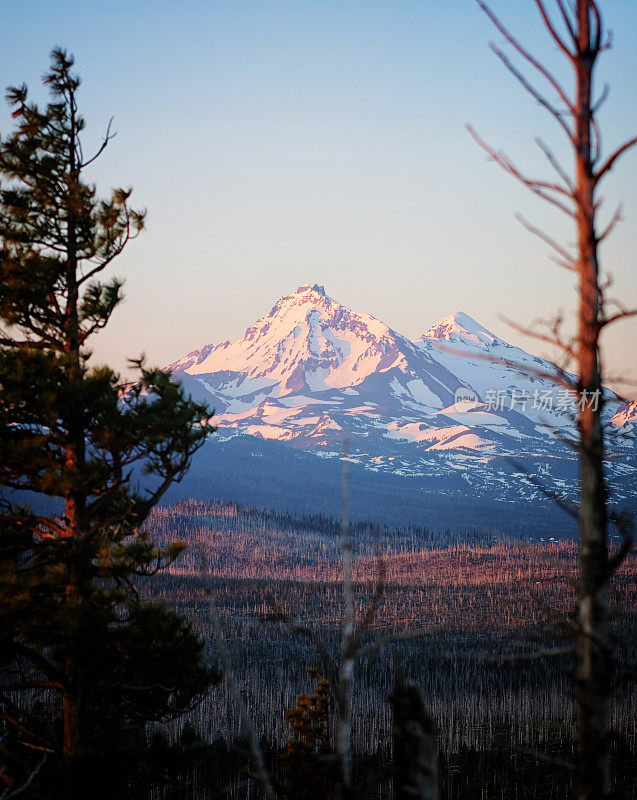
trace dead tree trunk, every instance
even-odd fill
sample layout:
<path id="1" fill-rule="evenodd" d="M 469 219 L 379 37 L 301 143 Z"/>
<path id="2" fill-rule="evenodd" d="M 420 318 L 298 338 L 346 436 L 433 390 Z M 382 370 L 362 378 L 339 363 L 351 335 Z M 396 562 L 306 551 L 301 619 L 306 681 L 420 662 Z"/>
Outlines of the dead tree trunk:
<path id="1" fill-rule="evenodd" d="M 349 529 L 349 443 L 346 439 L 343 445 L 343 460 L 341 490 L 341 551 L 343 575 L 342 579 L 344 614 L 341 642 L 341 661 L 338 682 L 338 713 L 336 731 L 336 751 L 339 767 L 339 778 L 336 788 L 336 800 L 349 800 L 353 797 L 351 741 L 352 731 L 352 706 L 353 674 L 358 655 L 356 651 L 356 626 L 352 580 L 352 562 L 353 546 Z"/>
<path id="2" fill-rule="evenodd" d="M 580 800 L 606 797 L 609 792 L 608 756 L 608 704 L 610 687 L 611 659 L 606 634 L 608 563 L 606 500 L 603 461 L 604 450 L 601 417 L 603 399 L 599 353 L 599 335 L 601 328 L 601 304 L 595 223 L 595 176 L 591 148 L 592 127 L 591 100 L 592 72 L 596 54 L 591 45 L 589 0 L 577 0 L 577 31 L 580 57 L 576 61 L 576 90 L 574 124 L 575 174 L 575 192 L 578 199 L 577 214 L 579 307 L 577 353 L 580 399 L 578 420 L 580 454 L 579 459 L 580 487 L 579 525 L 580 537 L 577 650 L 578 762 Z"/>
<path id="3" fill-rule="evenodd" d="M 436 736 L 433 722 L 426 710 L 422 694 L 414 684 L 405 684 L 397 668 L 394 690 L 390 698 L 393 712 L 393 776 L 394 800 L 438 800 L 438 782 Z"/>
<path id="4" fill-rule="evenodd" d="M 577 383 L 566 382 L 578 400 L 579 462 L 579 527 L 580 545 L 578 578 L 576 695 L 578 716 L 578 800 L 601 800 L 609 796 L 608 743 L 608 709 L 613 659 L 607 636 L 607 584 L 631 546 L 631 534 L 620 528 L 626 540 L 618 553 L 609 560 L 607 528 L 609 519 L 604 471 L 604 440 L 602 422 L 603 397 L 599 337 L 604 327 L 618 320 L 637 314 L 637 310 L 626 310 L 619 300 L 604 302 L 598 259 L 598 244 L 608 236 L 620 218 L 620 206 L 602 231 L 597 230 L 600 205 L 598 186 L 620 156 L 637 144 L 637 136 L 626 141 L 601 163 L 601 134 L 596 115 L 607 94 L 606 88 L 598 100 L 593 100 L 593 75 L 598 55 L 610 47 L 610 36 L 605 41 L 601 14 L 596 0 L 576 0 L 571 5 L 555 0 L 563 28 L 561 33 L 551 17 L 545 0 L 534 0 L 549 35 L 574 71 L 575 83 L 573 98 L 541 61 L 532 55 L 504 26 L 483 0 L 476 1 L 518 55 L 548 84 L 557 97 L 557 104 L 543 96 L 495 44 L 491 48 L 532 97 L 553 116 L 567 137 L 574 156 L 574 174 L 564 169 L 550 149 L 539 139 L 538 143 L 559 178 L 558 182 L 528 178 L 504 154 L 493 150 L 469 130 L 497 164 L 542 199 L 573 219 L 577 236 L 574 254 L 528 223 L 523 223 L 557 252 L 557 264 L 578 275 L 578 315 L 576 336 L 566 340 L 560 335 L 560 315 L 549 327 L 549 334 L 526 332 L 560 348 L 565 357 L 564 367 L 576 361 Z M 608 313 L 607 306 L 615 304 L 617 313 Z M 564 383 L 564 371 L 555 376 Z"/>

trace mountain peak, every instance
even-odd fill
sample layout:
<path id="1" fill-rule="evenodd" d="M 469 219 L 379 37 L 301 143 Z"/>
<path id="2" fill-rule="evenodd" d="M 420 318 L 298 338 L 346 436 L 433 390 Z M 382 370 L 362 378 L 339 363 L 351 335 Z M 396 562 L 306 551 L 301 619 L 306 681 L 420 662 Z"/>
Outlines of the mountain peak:
<path id="1" fill-rule="evenodd" d="M 298 287 L 295 294 L 317 294 L 322 297 L 327 299 L 328 297 L 326 293 L 324 285 L 314 284 L 315 285 L 305 284 Z"/>
<path id="2" fill-rule="evenodd" d="M 422 339 L 434 339 L 456 343 L 477 345 L 483 347 L 495 344 L 499 342 L 498 338 L 463 311 L 458 311 L 453 314 L 443 318 L 433 325 L 423 334 Z"/>
<path id="3" fill-rule="evenodd" d="M 339 305 L 327 294 L 323 285 L 316 284 L 312 285 L 308 283 L 300 286 L 293 292 L 279 298 L 265 319 L 270 320 L 274 318 L 290 320 L 297 317 L 304 318 L 313 309 L 317 308 L 326 311 Z M 249 330 L 262 323 L 260 319 L 247 330 Z"/>
<path id="4" fill-rule="evenodd" d="M 295 315 L 299 313 L 306 314 L 309 306 L 314 307 L 327 308 L 338 305 L 326 292 L 323 285 L 315 284 L 311 285 L 310 283 L 299 286 L 294 292 L 281 296 L 269 313 L 268 318 L 278 317 L 282 315 Z"/>
<path id="5" fill-rule="evenodd" d="M 171 366 L 176 371 L 187 371 L 190 375 L 235 374 L 236 385 L 236 397 L 263 395 L 283 396 L 293 391 L 325 391 L 356 385 L 378 370 L 387 370 L 405 361 L 397 343 L 395 334 L 385 325 L 370 315 L 356 313 L 329 297 L 321 284 L 304 284 L 295 291 L 280 298 L 267 315 L 259 319 L 247 328 L 242 339 L 226 343 L 192 354 Z"/>

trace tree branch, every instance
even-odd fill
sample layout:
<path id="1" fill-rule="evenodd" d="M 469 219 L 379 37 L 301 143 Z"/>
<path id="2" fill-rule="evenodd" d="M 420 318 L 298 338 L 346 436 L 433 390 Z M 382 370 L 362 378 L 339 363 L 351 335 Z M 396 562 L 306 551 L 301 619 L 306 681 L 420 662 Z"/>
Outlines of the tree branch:
<path id="1" fill-rule="evenodd" d="M 566 172 L 559 163 L 551 150 L 540 137 L 536 137 L 535 140 L 538 146 L 542 151 L 553 168 L 566 185 L 570 196 L 575 199 L 575 189 L 572 181 Z"/>
<path id="2" fill-rule="evenodd" d="M 532 327 L 525 327 L 519 324 L 507 317 L 503 316 L 501 318 L 511 327 L 524 335 L 557 347 L 571 359 L 575 359 L 576 355 L 573 346 L 575 340 L 572 338 L 565 342 L 560 335 L 559 330 L 563 319 L 558 315 L 551 324 L 545 320 L 538 320 L 531 325 L 537 324 L 546 326 L 550 330 L 551 335 L 541 333 L 532 329 Z"/>
<path id="3" fill-rule="evenodd" d="M 565 25 L 572 39 L 574 45 L 577 46 L 577 36 L 571 19 L 568 14 L 566 7 L 564 5 L 563 0 L 556 0 L 559 9 L 563 19 Z"/>
<path id="4" fill-rule="evenodd" d="M 619 222 L 622 221 L 622 216 L 623 207 L 622 203 L 619 203 L 609 222 L 601 234 L 597 236 L 597 241 L 598 243 L 604 240 L 612 231 Z"/>
<path id="5" fill-rule="evenodd" d="M 594 176 L 594 184 L 597 185 L 607 172 L 609 172 L 613 167 L 618 158 L 622 156 L 624 153 L 637 144 L 637 136 L 623 143 L 614 153 L 610 155 Z"/>
<path id="6" fill-rule="evenodd" d="M 574 114 L 574 106 L 558 82 L 540 62 L 526 50 L 516 38 L 508 31 L 483 0 L 475 0 L 479 6 L 488 17 L 497 29 L 522 57 L 536 69 L 550 84 L 570 111 Z M 573 54 L 568 53 L 571 59 Z"/>
<path id="7" fill-rule="evenodd" d="M 557 32 L 543 4 L 542 0 L 535 0 L 535 3 L 541 15 L 545 25 L 551 36 L 562 52 L 572 63 L 575 56 L 568 48 Z"/>
<path id="8" fill-rule="evenodd" d="M 531 96 L 555 118 L 558 123 L 562 128 L 570 141 L 574 144 L 574 136 L 571 130 L 564 120 L 562 114 L 545 98 L 538 92 L 497 46 L 492 43 L 490 46 L 493 51 L 500 59 L 504 65 L 521 84 Z M 571 109 L 570 102 L 567 106 Z"/>
<path id="9" fill-rule="evenodd" d="M 40 653 L 29 646 L 17 641 L 12 641 L 12 646 L 18 654 L 33 664 L 54 683 L 59 685 L 62 690 L 66 690 L 67 684 L 64 675 L 55 667 Z"/>
<path id="10" fill-rule="evenodd" d="M 80 162 L 79 169 L 83 169 L 92 163 L 98 158 L 108 145 L 108 143 L 118 134 L 116 133 L 111 134 L 111 128 L 113 121 L 113 117 L 111 117 L 108 123 L 106 132 L 102 144 L 93 156 L 85 162 Z"/>
<path id="11" fill-rule="evenodd" d="M 576 264 L 574 258 L 560 245 L 553 239 L 541 230 L 531 224 L 520 214 L 516 214 L 515 217 L 528 231 L 539 238 L 555 250 L 560 256 L 566 264 L 571 264 L 573 271 L 576 271 Z"/>
<path id="12" fill-rule="evenodd" d="M 505 153 L 495 151 L 480 137 L 471 125 L 467 125 L 467 130 L 477 143 L 502 169 L 520 182 L 535 194 L 556 207 L 572 219 L 576 216 L 574 211 L 555 198 L 546 193 L 550 191 L 560 194 L 575 202 L 575 198 L 571 192 L 557 184 L 529 178 L 522 174 Z"/>

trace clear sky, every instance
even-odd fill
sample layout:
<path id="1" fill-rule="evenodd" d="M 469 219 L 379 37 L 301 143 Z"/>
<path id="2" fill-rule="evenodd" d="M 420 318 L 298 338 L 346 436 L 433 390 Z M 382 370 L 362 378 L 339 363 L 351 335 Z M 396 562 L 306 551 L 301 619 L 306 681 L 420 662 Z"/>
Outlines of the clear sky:
<path id="1" fill-rule="evenodd" d="M 524 323 L 574 306 L 573 277 L 550 262 L 548 247 L 525 231 L 513 217 L 517 210 L 565 243 L 574 238 L 567 220 L 543 205 L 487 160 L 464 128 L 469 121 L 494 147 L 504 149 L 525 170 L 551 175 L 532 139 L 539 133 L 569 165 L 571 160 L 558 127 L 502 67 L 487 45 L 501 40 L 472 0 L 181 0 L 111 0 L 3 0 L 0 4 L 0 82 L 5 86 L 27 81 L 35 98 L 46 99 L 39 82 L 54 44 L 73 52 L 83 83 L 79 102 L 87 122 L 85 152 L 98 143 L 111 114 L 118 134 L 90 175 L 104 193 L 115 185 L 133 185 L 137 206 L 148 208 L 148 229 L 120 259 L 114 271 L 126 278 L 126 301 L 95 345 L 95 356 L 123 370 L 126 357 L 145 351 L 153 363 L 165 364 L 206 343 L 237 338 L 282 295 L 307 282 L 324 284 L 329 295 L 357 310 L 371 313 L 402 333 L 416 337 L 442 316 L 461 309 L 504 338 L 545 356 L 550 350 L 517 335 L 498 318 L 502 314 Z M 612 88 L 601 117 L 607 151 L 637 131 L 637 4 L 632 0 L 600 2 L 608 25 L 615 33 L 613 49 L 602 58 L 598 76 Z M 625 220 L 602 250 L 602 265 L 614 275 L 616 295 L 637 306 L 637 153 L 631 153 L 613 170 L 604 190 L 606 214 L 622 198 Z M 571 78 L 539 21 L 533 0 L 493 0 L 492 9 L 571 86 Z M 637 378 L 637 321 L 623 322 L 605 336 L 610 372 Z M 5 107 L 0 113 L 0 131 L 7 133 L 12 123 Z"/>

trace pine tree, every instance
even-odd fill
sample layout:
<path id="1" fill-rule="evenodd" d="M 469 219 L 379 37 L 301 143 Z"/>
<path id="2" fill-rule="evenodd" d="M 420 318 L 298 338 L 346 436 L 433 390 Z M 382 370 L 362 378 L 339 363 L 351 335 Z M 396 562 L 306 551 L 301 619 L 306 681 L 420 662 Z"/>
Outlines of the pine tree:
<path id="1" fill-rule="evenodd" d="M 7 90 L 16 125 L 14 132 L 0 142 L 0 392 L 0 726 L 0 748 L 8 762 L 30 774 L 33 753 L 46 756 L 44 771 L 126 745 L 147 721 L 166 720 L 192 707 L 217 677 L 202 661 L 203 644 L 186 621 L 163 606 L 142 601 L 139 594 L 142 577 L 156 574 L 180 555 L 182 543 L 158 549 L 143 530 L 144 521 L 169 486 L 183 476 L 193 455 L 211 431 L 211 411 L 187 398 L 165 372 L 147 368 L 142 358 L 132 362 L 139 375 L 137 382 L 125 385 L 111 368 L 91 365 L 90 338 L 105 326 L 122 298 L 121 279 L 101 280 L 102 273 L 143 228 L 145 214 L 129 208 L 130 189 L 115 189 L 108 200 L 97 199 L 96 188 L 84 179 L 85 169 L 103 153 L 112 138 L 110 127 L 96 154 L 85 158 L 80 137 L 85 125 L 76 105 L 80 79 L 72 72 L 73 58 L 56 48 L 44 81 L 52 98 L 43 110 L 29 100 L 26 85 Z M 0 768 L 0 779 L 15 787 L 16 778 Z"/>
<path id="2" fill-rule="evenodd" d="M 278 756 L 284 773 L 280 793 L 282 797 L 298 800 L 329 800 L 333 797 L 336 774 L 335 763 L 330 731 L 330 681 L 319 676 L 319 670 L 309 669 L 308 676 L 317 681 L 313 694 L 299 694 L 295 708 L 285 712 L 285 719 L 294 734 L 287 742 L 285 751 Z"/>

